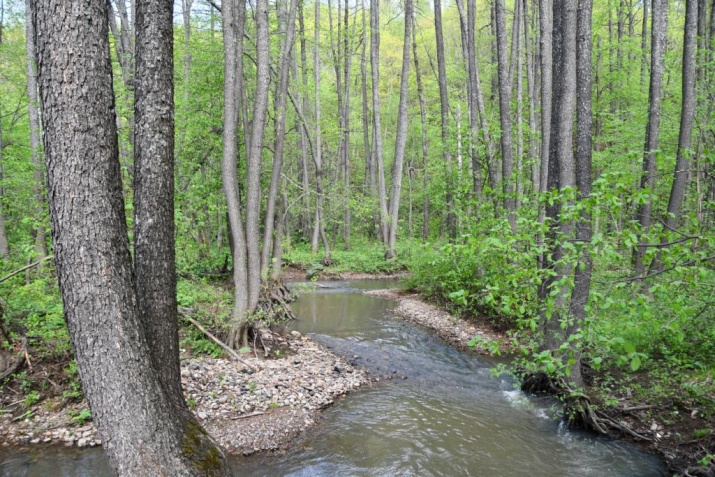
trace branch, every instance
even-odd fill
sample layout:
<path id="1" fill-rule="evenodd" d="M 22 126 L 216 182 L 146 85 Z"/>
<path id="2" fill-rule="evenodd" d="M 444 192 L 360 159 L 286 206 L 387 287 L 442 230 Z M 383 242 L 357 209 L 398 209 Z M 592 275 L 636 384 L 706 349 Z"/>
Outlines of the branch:
<path id="1" fill-rule="evenodd" d="M 30 268 L 35 266 L 47 260 L 55 258 L 51 255 L 40 259 L 21 268 L 12 272 L 4 277 L 0 279 L 0 283 L 1 283 Z"/>
<path id="2" fill-rule="evenodd" d="M 209 338 L 222 348 L 228 352 L 234 359 L 255 372 L 258 370 L 249 364 L 245 361 L 241 359 L 239 355 L 232 349 L 207 330 L 199 323 L 194 319 L 187 315 L 186 313 L 180 312 L 187 320 L 195 326 L 201 331 Z"/>

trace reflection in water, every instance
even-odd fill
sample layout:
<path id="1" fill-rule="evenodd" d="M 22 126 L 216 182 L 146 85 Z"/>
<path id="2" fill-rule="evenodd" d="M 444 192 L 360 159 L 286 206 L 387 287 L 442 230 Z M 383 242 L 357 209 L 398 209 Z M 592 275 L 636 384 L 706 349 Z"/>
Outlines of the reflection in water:
<path id="1" fill-rule="evenodd" d="M 393 376 L 397 378 L 353 394 L 326 411 L 322 425 L 305 437 L 295 449 L 283 455 L 265 455 L 236 460 L 235 467 L 239 475 L 350 476 L 436 475 L 523 476 L 664 476 L 662 466 L 656 459 L 615 441 L 568 430 L 554 418 L 553 401 L 528 398 L 505 379 L 490 378 L 489 369 L 495 362 L 460 352 L 419 328 L 389 317 L 392 302 L 359 294 L 359 288 L 385 288 L 386 282 L 365 281 L 361 282 L 325 282 L 313 292 L 302 294 L 293 307 L 299 319 L 292 328 L 313 335 L 315 339 L 366 368 L 375 376 Z M 101 451 L 78 451 L 54 449 L 32 454 L 16 455 L 0 465 L 0 475 L 111 475 Z"/>

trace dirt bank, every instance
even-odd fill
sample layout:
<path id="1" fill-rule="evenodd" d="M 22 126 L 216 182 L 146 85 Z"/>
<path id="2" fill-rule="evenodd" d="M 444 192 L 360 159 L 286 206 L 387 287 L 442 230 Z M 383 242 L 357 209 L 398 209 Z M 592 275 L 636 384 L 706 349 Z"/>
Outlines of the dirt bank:
<path id="1" fill-rule="evenodd" d="M 182 382 L 186 399 L 199 420 L 224 448 L 233 453 L 250 454 L 259 451 L 286 448 L 293 439 L 315 424 L 320 410 L 332 404 L 335 399 L 369 383 L 368 375 L 305 336 L 295 332 L 285 337 L 270 333 L 271 359 L 265 359 L 263 350 L 246 354 L 243 358 L 256 372 L 235 361 L 222 359 L 194 358 L 182 361 Z M 89 406 L 84 402 L 63 406 L 58 402 L 46 400 L 26 410 L 3 414 L 0 418 L 0 438 L 3 446 L 45 444 L 60 444 L 68 446 L 90 447 L 101 445 L 101 440 L 94 425 L 76 417 Z"/>

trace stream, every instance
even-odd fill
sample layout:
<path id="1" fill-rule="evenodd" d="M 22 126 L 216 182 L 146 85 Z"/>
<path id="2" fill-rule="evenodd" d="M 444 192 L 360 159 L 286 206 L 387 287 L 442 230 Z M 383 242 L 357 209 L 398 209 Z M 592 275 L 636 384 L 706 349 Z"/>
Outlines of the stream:
<path id="1" fill-rule="evenodd" d="M 489 370 L 500 361 L 459 351 L 423 329 L 391 316 L 395 302 L 362 294 L 360 290 L 395 286 L 395 282 L 371 280 L 347 282 L 320 282 L 318 288 L 301 294 L 293 306 L 298 319 L 290 328 L 307 335 L 380 378 L 380 383 L 351 394 L 323 412 L 320 424 L 300 439 L 291 451 L 275 455 L 258 455 L 234 461 L 237 475 L 260 476 L 392 476 L 396 475 L 443 476 L 665 476 L 665 468 L 656 457 L 639 451 L 630 444 L 566 428 L 558 416 L 558 407 L 552 399 L 527 397 L 506 377 L 493 378 Z M 112 475 L 101 449 L 80 450 L 52 447 L 0 454 L 0 476 L 93 476 Z"/>

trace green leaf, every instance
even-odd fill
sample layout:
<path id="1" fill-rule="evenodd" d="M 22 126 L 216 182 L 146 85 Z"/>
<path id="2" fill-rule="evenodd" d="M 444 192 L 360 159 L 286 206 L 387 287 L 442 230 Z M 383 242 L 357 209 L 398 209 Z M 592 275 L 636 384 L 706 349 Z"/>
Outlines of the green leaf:
<path id="1" fill-rule="evenodd" d="M 548 373 L 551 374 L 555 372 L 556 368 L 555 364 L 553 362 L 549 362 L 546 367 Z"/>
<path id="2" fill-rule="evenodd" d="M 627 353 L 635 353 L 635 347 L 631 342 L 627 342 L 627 341 L 623 343 L 624 349 Z"/>
<path id="3" fill-rule="evenodd" d="M 641 366 L 641 361 L 639 356 L 637 355 L 636 355 L 632 358 L 631 363 L 631 368 L 633 372 L 636 372 Z"/>

